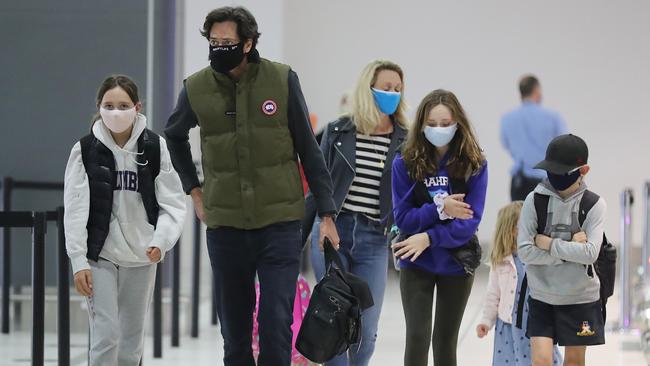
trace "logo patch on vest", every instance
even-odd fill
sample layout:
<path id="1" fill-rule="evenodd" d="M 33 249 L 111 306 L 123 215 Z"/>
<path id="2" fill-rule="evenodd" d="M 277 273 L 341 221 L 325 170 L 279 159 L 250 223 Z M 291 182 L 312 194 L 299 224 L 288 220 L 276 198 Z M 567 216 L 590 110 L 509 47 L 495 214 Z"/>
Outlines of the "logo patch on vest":
<path id="1" fill-rule="evenodd" d="M 262 111 L 265 115 L 270 116 L 274 115 L 277 111 L 277 105 L 275 101 L 271 100 L 265 100 L 262 106 Z"/>

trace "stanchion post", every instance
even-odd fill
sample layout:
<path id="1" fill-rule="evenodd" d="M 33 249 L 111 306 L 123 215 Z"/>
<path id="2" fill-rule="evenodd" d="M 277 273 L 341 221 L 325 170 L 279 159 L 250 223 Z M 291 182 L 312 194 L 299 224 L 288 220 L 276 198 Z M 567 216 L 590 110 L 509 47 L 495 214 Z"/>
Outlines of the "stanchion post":
<path id="1" fill-rule="evenodd" d="M 172 252 L 172 281 L 171 310 L 172 315 L 171 330 L 171 343 L 172 347 L 179 347 L 180 321 L 180 238 Z"/>
<path id="2" fill-rule="evenodd" d="M 630 263 L 630 252 L 632 245 L 632 216 L 633 194 L 632 189 L 625 189 L 621 196 L 621 260 L 619 269 L 620 283 L 620 314 L 619 325 L 621 330 L 626 331 L 630 329 L 632 308 L 631 298 Z"/>
<path id="3" fill-rule="evenodd" d="M 643 281 L 646 285 L 650 285 L 650 181 L 647 181 L 643 187 Z"/>
<path id="4" fill-rule="evenodd" d="M 11 230 L 8 226 L 3 228 L 2 255 L 2 296 L 0 309 L 1 317 L 1 332 L 4 334 L 9 334 L 10 330 L 10 321 L 9 317 L 10 307 L 11 266 Z M 11 177 L 4 177 L 2 184 L 3 196 L 3 211 L 7 212 L 11 211 L 11 194 L 13 187 L 13 181 Z"/>
<path id="5" fill-rule="evenodd" d="M 162 263 L 158 263 L 156 270 L 153 301 L 153 358 L 162 358 L 162 275 L 163 267 Z"/>
<path id="6" fill-rule="evenodd" d="M 46 216 L 44 212 L 33 212 L 32 249 L 32 366 L 40 366 L 44 365 L 44 314 L 45 298 L 44 294 L 45 290 L 45 248 Z"/>
<path id="7" fill-rule="evenodd" d="M 64 224 L 64 207 L 57 207 L 57 224 L 58 246 L 57 250 L 58 254 L 58 294 L 57 298 L 58 304 L 58 325 L 57 329 L 58 335 L 58 364 L 62 366 L 70 366 L 70 314 L 69 291 L 69 270 L 68 257 L 66 252 Z"/>
<path id="8" fill-rule="evenodd" d="M 191 338 L 198 338 L 199 332 L 199 312 L 200 290 L 200 256 L 201 234 L 201 222 L 197 215 L 195 216 L 194 235 L 194 240 L 192 272 L 192 294 L 191 305 L 192 309 L 191 322 Z"/>

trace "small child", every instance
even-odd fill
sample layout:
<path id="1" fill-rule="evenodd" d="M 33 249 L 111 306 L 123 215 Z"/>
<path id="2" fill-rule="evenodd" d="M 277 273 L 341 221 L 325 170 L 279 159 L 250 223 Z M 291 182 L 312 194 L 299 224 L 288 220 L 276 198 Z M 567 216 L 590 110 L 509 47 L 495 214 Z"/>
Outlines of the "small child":
<path id="1" fill-rule="evenodd" d="M 531 365 L 531 350 L 530 341 L 525 334 L 527 319 L 527 305 L 524 306 L 521 329 L 512 322 L 518 318 L 517 307 L 521 295 L 528 297 L 528 293 L 520 294 L 521 283 L 525 273 L 525 266 L 516 254 L 517 244 L 517 225 L 523 202 L 515 201 L 504 207 L 499 211 L 493 249 L 491 255 L 491 268 L 487 293 L 484 303 L 482 319 L 476 330 L 479 338 L 485 337 L 491 328 L 496 325 L 493 358 L 492 366 L 510 365 L 517 366 Z M 554 365 L 561 365 L 563 360 L 556 345 L 553 353 Z"/>

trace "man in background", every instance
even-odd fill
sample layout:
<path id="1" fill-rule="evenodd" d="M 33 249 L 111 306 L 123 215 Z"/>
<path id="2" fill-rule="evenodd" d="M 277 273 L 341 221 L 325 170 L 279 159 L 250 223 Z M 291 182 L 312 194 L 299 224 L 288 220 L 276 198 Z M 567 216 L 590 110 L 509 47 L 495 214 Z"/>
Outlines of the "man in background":
<path id="1" fill-rule="evenodd" d="M 539 80 L 533 75 L 525 75 L 520 79 L 519 87 L 522 103 L 519 107 L 509 112 L 502 117 L 500 134 L 502 144 L 509 152 L 514 162 L 511 171 L 511 200 L 524 200 L 529 193 L 535 188 L 540 181 L 546 177 L 545 172 L 532 168 L 536 163 L 544 159 L 546 148 L 552 139 L 567 132 L 567 126 L 558 113 L 541 106 L 542 98 L 542 92 Z"/>

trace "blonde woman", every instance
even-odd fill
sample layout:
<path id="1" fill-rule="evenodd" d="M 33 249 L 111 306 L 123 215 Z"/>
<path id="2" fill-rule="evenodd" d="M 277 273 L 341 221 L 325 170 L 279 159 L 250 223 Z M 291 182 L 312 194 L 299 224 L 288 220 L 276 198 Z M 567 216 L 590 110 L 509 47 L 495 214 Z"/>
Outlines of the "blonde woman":
<path id="1" fill-rule="evenodd" d="M 478 338 L 484 338 L 494 326 L 495 327 L 493 360 L 492 365 L 503 365 L 508 364 L 516 366 L 531 365 L 531 350 L 530 339 L 526 337 L 526 326 L 528 314 L 527 293 L 521 294 L 519 290 L 525 273 L 525 266 L 517 255 L 517 229 L 523 201 L 515 201 L 502 208 L 498 214 L 496 230 L 491 257 L 491 268 L 488 287 L 483 307 L 483 316 L 476 329 Z M 554 365 L 562 365 L 562 358 L 556 345 L 554 351 Z M 525 300 L 521 316 L 519 312 L 520 296 L 524 296 Z"/>
<path id="2" fill-rule="evenodd" d="M 321 148 L 334 183 L 334 198 L 338 213 L 336 224 L 340 239 L 339 252 L 348 271 L 359 276 L 369 283 L 375 305 L 362 313 L 362 342 L 352 346 L 347 354 L 340 355 L 325 365 L 368 365 L 374 350 L 379 319 L 385 290 L 388 264 L 387 229 L 393 224 L 391 193 L 391 168 L 395 154 L 406 135 L 406 108 L 403 96 L 404 88 L 404 77 L 401 67 L 390 61 L 374 60 L 364 68 L 353 92 L 349 112 L 326 126 L 321 143 Z M 315 223 L 312 234 L 312 262 L 317 279 L 321 279 L 325 272 L 325 265 L 322 250 L 319 246 L 318 222 Z M 313 201 L 309 196 L 308 205 Z"/>

